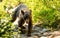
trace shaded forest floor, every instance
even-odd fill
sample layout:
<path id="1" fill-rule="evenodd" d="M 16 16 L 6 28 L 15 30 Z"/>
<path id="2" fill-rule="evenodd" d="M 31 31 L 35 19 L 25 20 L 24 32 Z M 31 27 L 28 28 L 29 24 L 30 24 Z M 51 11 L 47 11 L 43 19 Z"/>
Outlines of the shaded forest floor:
<path id="1" fill-rule="evenodd" d="M 14 38 L 60 38 L 60 31 L 53 31 L 53 32 L 45 28 L 41 28 L 38 26 L 33 26 L 31 37 L 27 37 L 26 35 L 28 34 L 18 34 L 18 36 L 15 35 Z M 25 27 L 27 28 L 27 26 Z M 26 30 L 27 30 L 28 29 L 26 29 Z"/>

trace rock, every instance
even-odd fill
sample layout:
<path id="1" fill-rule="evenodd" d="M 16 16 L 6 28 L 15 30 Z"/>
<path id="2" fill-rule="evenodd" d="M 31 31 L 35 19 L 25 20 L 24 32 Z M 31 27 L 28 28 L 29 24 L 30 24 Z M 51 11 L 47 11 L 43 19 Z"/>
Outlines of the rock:
<path id="1" fill-rule="evenodd" d="M 53 38 L 60 38 L 60 36 L 56 36 Z"/>
<path id="2" fill-rule="evenodd" d="M 48 36 L 52 35 L 48 32 L 46 32 L 42 34 L 44 35 L 42 36 Z"/>
<path id="3" fill-rule="evenodd" d="M 33 38 L 40 38 L 37 36 L 33 36 Z"/>
<path id="4" fill-rule="evenodd" d="M 39 37 L 42 38 L 49 38 L 47 37 L 41 36 L 43 37 Z"/>
<path id="5" fill-rule="evenodd" d="M 60 36 L 60 31 L 55 31 L 52 33 L 57 35 L 58 33 Z"/>
<path id="6" fill-rule="evenodd" d="M 52 34 L 48 37 L 51 38 L 60 38 L 60 32 L 59 34 L 60 31 L 56 31 L 49 33 Z"/>

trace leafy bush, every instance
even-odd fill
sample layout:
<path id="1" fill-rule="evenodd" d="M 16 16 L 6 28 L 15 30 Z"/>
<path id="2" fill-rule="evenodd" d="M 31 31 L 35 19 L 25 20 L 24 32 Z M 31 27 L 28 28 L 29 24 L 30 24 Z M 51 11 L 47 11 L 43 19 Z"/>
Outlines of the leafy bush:
<path id="1" fill-rule="evenodd" d="M 30 9 L 32 10 L 32 16 L 33 24 L 37 23 L 37 22 L 41 23 L 42 21 L 42 25 L 47 28 L 47 27 L 50 28 L 56 28 L 57 29 L 58 28 L 60 24 L 59 25 L 60 21 L 59 23 L 60 19 L 60 0 L 2 0 L 4 1 L 0 2 L 0 36 L 7 35 L 11 35 L 11 33 L 13 29 L 11 28 L 12 24 L 8 21 L 11 20 L 11 16 L 10 15 L 6 13 L 6 7 L 8 7 L 10 3 L 11 7 L 16 7 L 14 6 L 18 5 L 19 2 L 24 2 L 29 8 Z M 57 17 L 57 18 L 56 19 L 56 17 Z M 58 26 L 57 27 L 57 25 L 58 25 Z"/>

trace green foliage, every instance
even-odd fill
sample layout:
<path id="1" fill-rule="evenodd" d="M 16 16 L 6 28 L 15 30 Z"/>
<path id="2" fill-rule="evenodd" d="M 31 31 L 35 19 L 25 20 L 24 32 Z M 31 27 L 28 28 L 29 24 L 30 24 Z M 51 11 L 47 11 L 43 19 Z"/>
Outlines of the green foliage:
<path id="1" fill-rule="evenodd" d="M 12 24 L 8 21 L 11 20 L 11 16 L 10 15 L 6 13 L 6 7 L 10 7 L 8 6 L 11 5 L 11 8 L 10 9 L 16 6 L 16 4 L 17 6 L 19 2 L 24 2 L 29 8 L 30 9 L 32 10 L 32 16 L 33 24 L 37 23 L 37 22 L 41 23 L 42 21 L 42 25 L 47 28 L 47 27 L 54 28 L 58 28 L 58 26 L 60 22 L 59 23 L 60 17 L 60 0 L 2 0 L 4 1 L 0 2 L 0 36 L 7 35 L 11 35 L 12 27 L 11 29 Z M 57 17 L 57 18 L 56 19 L 56 17 Z M 4 34 L 3 35 L 3 33 L 4 33 Z M 7 38 L 8 38 L 8 37 L 7 36 Z"/>

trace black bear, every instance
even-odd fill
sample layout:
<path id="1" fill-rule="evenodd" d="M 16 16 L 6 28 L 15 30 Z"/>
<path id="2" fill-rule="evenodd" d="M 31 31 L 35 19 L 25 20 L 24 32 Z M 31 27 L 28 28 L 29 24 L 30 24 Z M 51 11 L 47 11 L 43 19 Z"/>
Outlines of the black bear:
<path id="1" fill-rule="evenodd" d="M 29 9 L 25 4 L 21 3 L 15 8 L 14 8 L 13 12 L 15 13 L 12 15 L 12 19 L 11 22 L 13 22 L 18 18 L 19 19 L 18 22 L 18 27 L 22 27 L 20 28 L 23 29 L 23 25 L 26 21 L 28 18 L 28 31 L 27 35 L 30 36 L 31 36 L 32 26 L 32 11 L 30 10 Z"/>

